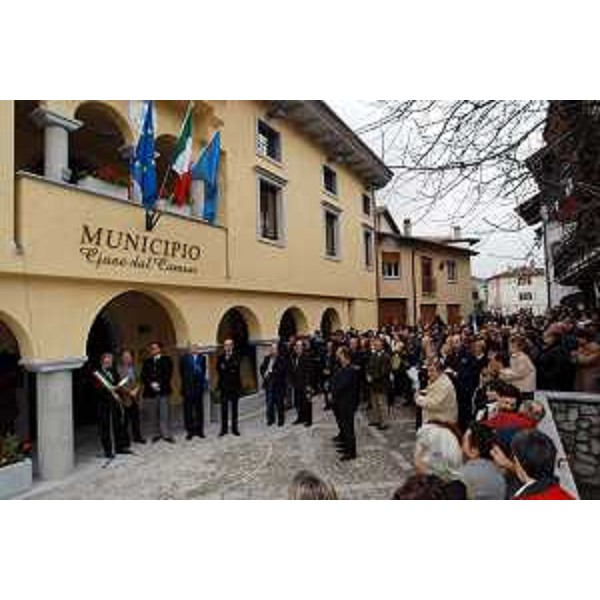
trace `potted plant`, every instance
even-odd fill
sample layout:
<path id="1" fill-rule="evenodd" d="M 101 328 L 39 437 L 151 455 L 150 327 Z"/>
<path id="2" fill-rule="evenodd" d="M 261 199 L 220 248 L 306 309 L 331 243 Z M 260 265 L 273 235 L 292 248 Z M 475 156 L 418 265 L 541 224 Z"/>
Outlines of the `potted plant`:
<path id="1" fill-rule="evenodd" d="M 5 436 L 0 436 L 0 499 L 5 499 L 13 497 L 26 491 L 32 486 L 32 462 L 30 456 L 32 447 L 30 442 L 23 442 L 17 437 L 13 435 L 7 435 Z"/>

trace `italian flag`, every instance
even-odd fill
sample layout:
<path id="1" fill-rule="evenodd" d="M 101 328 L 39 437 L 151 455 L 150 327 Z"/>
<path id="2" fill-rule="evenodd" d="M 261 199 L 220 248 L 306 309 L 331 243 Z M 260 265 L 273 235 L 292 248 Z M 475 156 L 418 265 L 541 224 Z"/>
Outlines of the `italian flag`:
<path id="1" fill-rule="evenodd" d="M 190 104 L 187 111 L 179 138 L 177 142 L 174 154 L 172 169 L 176 175 L 176 179 L 174 187 L 174 203 L 180 207 L 188 203 L 190 199 L 191 184 L 192 178 L 191 172 L 192 166 L 192 108 Z"/>

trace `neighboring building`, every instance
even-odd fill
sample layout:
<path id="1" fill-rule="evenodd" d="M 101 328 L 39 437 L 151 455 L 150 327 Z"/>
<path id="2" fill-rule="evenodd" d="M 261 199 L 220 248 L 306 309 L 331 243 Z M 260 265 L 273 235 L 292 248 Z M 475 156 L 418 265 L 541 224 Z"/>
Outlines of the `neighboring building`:
<path id="1" fill-rule="evenodd" d="M 576 303 L 582 300 L 591 305 L 598 304 L 600 285 L 600 211 L 597 206 L 600 192 L 600 101 L 550 101 L 544 134 L 545 146 L 527 160 L 527 166 L 534 176 L 541 193 L 519 207 L 516 211 L 530 224 L 542 223 L 550 285 L 550 298 L 553 305 L 557 299 L 565 301 L 563 294 L 569 294 Z M 580 289 L 581 295 L 572 294 Z M 556 283 L 568 288 L 559 288 Z"/>
<path id="2" fill-rule="evenodd" d="M 548 206 L 542 201 L 542 194 L 540 192 L 516 208 L 517 213 L 529 226 L 537 227 L 536 234 L 540 236 L 543 244 L 545 262 L 546 284 L 547 288 L 546 295 L 548 305 L 552 307 L 558 306 L 565 300 L 579 295 L 579 289 L 575 286 L 567 286 L 561 284 L 557 275 L 554 257 L 554 253 L 568 229 L 560 220 L 556 210 L 549 210 Z M 539 153 L 529 159 L 528 164 L 532 165 L 539 157 Z"/>
<path id="3" fill-rule="evenodd" d="M 410 221 L 406 220 L 401 232 L 388 210 L 380 207 L 377 212 L 377 252 L 379 279 L 379 321 L 381 325 L 413 325 L 417 323 L 429 324 L 438 316 L 448 324 L 457 324 L 469 317 L 473 310 L 470 258 L 477 253 L 463 245 L 471 245 L 476 240 L 465 240 L 458 236 L 443 240 L 412 236 Z"/>
<path id="4" fill-rule="evenodd" d="M 488 295 L 488 310 L 506 315 L 515 313 L 523 310 L 530 311 L 536 315 L 541 315 L 548 309 L 545 273 L 543 269 L 531 267 L 521 267 L 507 270 L 487 279 Z"/>
<path id="5" fill-rule="evenodd" d="M 374 190 L 386 185 L 392 174 L 380 160 L 322 101 L 194 101 L 194 159 L 216 130 L 222 133 L 219 215 L 214 226 L 200 219 L 197 207 L 167 208 L 154 231 L 145 231 L 145 210 L 129 200 L 128 167 L 134 135 L 128 101 L 0 101 L 0 352 L 17 353 L 29 375 L 21 372 L 20 412 L 37 418 L 30 435 L 37 433 L 37 462 L 42 478 L 63 477 L 74 462 L 74 430 L 95 420 L 89 397 L 89 371 L 102 352 L 131 347 L 139 363 L 150 340 L 162 340 L 172 356 L 195 341 L 206 346 L 214 370 L 214 351 L 228 335 L 234 338 L 243 357 L 243 380 L 247 393 L 257 389 L 256 366 L 270 339 L 322 329 L 327 332 L 340 327 L 370 328 L 376 326 L 378 310 L 374 264 Z M 156 142 L 159 183 L 165 181 L 188 101 L 157 101 Z"/>
<path id="6" fill-rule="evenodd" d="M 476 277 L 472 277 L 472 290 L 473 308 L 476 313 L 482 313 L 488 310 L 488 284 L 486 279 Z"/>

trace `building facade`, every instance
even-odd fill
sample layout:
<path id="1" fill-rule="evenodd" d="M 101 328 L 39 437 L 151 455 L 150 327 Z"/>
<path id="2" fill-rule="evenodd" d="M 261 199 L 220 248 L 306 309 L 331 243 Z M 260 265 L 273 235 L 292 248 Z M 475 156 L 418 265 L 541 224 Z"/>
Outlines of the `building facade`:
<path id="1" fill-rule="evenodd" d="M 521 205 L 517 210 L 529 225 L 541 223 L 545 244 L 547 267 L 550 272 L 550 299 L 554 305 L 556 298 L 564 301 L 564 295 L 571 295 L 576 304 L 598 305 L 600 286 L 600 101 L 567 101 L 550 101 L 543 138 L 546 145 L 525 162 L 532 173 L 539 188 L 539 194 Z"/>
<path id="2" fill-rule="evenodd" d="M 150 341 L 160 340 L 172 356 L 193 343 L 201 343 L 211 355 L 227 336 L 234 338 L 243 356 L 243 380 L 247 393 L 257 389 L 256 367 L 269 340 L 319 329 L 328 331 L 341 327 L 371 328 L 377 321 L 377 281 L 366 259 L 374 241 L 373 192 L 387 183 L 392 175 L 384 165 L 322 101 L 194 101 L 194 157 L 218 130 L 222 139 L 218 215 L 214 225 L 201 220 L 194 205 L 177 208 L 165 205 L 156 229 L 146 231 L 144 208 L 129 200 L 128 167 L 135 136 L 135 104 L 128 101 L 53 101 L 0 101 L 0 353 L 17 354 L 23 369 L 17 395 L 23 428 L 36 438 L 38 473 L 48 479 L 63 477 L 74 465 L 74 431 L 89 418 L 87 374 L 101 352 L 131 347 L 139 364 Z M 166 198 L 171 160 L 188 101 L 156 101 L 157 177 Z"/>
<path id="3" fill-rule="evenodd" d="M 488 311 L 488 283 L 487 279 L 476 277 L 472 277 L 472 294 L 474 311 L 479 314 Z"/>
<path id="4" fill-rule="evenodd" d="M 505 315 L 512 314 L 523 310 L 531 312 L 535 315 L 542 315 L 548 307 L 546 278 L 544 268 L 522 267 L 501 272 L 487 280 L 488 296 L 488 310 Z"/>
<path id="5" fill-rule="evenodd" d="M 477 253 L 463 246 L 460 239 L 444 242 L 413 236 L 409 220 L 405 222 L 401 231 L 387 209 L 379 209 L 377 216 L 377 262 L 379 297 L 379 325 L 403 325 L 430 324 L 437 316 L 449 324 L 457 324 L 467 319 L 473 310 L 473 302 L 471 282 L 471 256 Z"/>

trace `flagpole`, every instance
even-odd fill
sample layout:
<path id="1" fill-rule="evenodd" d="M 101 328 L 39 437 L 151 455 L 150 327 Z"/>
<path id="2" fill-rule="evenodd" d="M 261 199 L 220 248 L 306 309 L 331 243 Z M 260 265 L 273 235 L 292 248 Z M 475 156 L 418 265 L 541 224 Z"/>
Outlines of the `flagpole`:
<path id="1" fill-rule="evenodd" d="M 169 165 L 161 186 L 158 199 L 161 199 L 169 177 L 174 163 L 173 163 L 172 158 Z M 183 132 L 184 127 L 188 117 L 193 109 L 194 105 L 193 101 L 190 100 L 183 120 L 181 126 L 179 134 L 178 139 L 180 138 Z"/>

